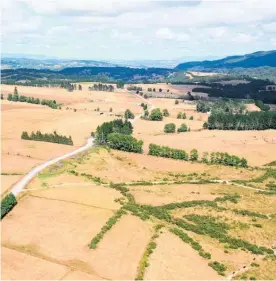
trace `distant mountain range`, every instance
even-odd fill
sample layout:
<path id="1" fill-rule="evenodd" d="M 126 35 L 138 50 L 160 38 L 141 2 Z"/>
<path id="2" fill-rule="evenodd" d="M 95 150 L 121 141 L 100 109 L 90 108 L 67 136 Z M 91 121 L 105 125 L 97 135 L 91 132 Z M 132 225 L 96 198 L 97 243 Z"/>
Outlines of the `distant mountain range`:
<path id="1" fill-rule="evenodd" d="M 271 51 L 261 51 L 249 54 L 238 56 L 230 56 L 222 59 L 209 61 L 199 61 L 187 62 L 179 64 L 175 69 L 176 71 L 187 70 L 215 70 L 222 69 L 245 68 L 269 67 L 276 67 L 276 49 Z"/>

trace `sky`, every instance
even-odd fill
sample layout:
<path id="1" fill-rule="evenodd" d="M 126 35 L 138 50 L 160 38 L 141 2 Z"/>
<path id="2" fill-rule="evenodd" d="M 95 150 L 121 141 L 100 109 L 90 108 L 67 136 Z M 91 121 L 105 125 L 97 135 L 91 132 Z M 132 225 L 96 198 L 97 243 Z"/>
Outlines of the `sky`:
<path id="1" fill-rule="evenodd" d="M 13 53 L 32 54 L 74 59 L 109 60 L 171 60 L 185 58 L 207 58 L 211 56 L 218 57 L 255 52 L 261 50 L 276 50 L 276 0 L 210 0 L 168 1 L 126 0 L 122 1 L 102 0 L 2 0 L 0 5 L 2 10 L 1 37 L 1 45 L 2 53 Z"/>

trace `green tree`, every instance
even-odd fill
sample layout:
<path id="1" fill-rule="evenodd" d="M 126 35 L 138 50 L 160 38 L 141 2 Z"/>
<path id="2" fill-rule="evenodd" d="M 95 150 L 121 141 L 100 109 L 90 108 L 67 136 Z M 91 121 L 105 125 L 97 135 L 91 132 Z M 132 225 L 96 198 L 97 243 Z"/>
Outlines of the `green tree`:
<path id="1" fill-rule="evenodd" d="M 13 95 L 12 94 L 8 94 L 8 99 L 7 97 L 8 101 L 12 101 L 13 99 Z"/>
<path id="2" fill-rule="evenodd" d="M 176 125 L 173 123 L 168 123 L 170 124 L 166 124 L 164 127 L 164 132 L 167 133 L 175 133 L 176 129 Z"/>
<path id="3" fill-rule="evenodd" d="M 128 109 L 126 110 L 124 115 L 126 119 L 134 119 L 134 114 Z"/>
<path id="4" fill-rule="evenodd" d="M 107 143 L 110 148 L 124 151 L 138 153 L 142 153 L 143 149 L 143 141 L 140 140 L 140 141 L 136 139 L 130 135 L 127 135 L 115 133 L 112 133 L 107 136 Z"/>
<path id="5" fill-rule="evenodd" d="M 169 113 L 167 109 L 163 109 L 163 116 L 168 117 L 169 117 Z"/>
<path id="6" fill-rule="evenodd" d="M 195 149 L 192 149 L 194 150 L 191 150 L 190 155 L 190 160 L 193 161 L 198 161 L 198 156 L 199 158 L 198 153 L 199 152 Z"/>
<path id="7" fill-rule="evenodd" d="M 186 113 L 184 111 L 181 117 L 181 119 L 186 119 Z"/>
<path id="8" fill-rule="evenodd" d="M 163 116 L 161 110 L 158 108 L 154 109 L 153 109 L 150 114 L 149 119 L 153 121 L 161 121 L 163 120 Z"/>
<path id="9" fill-rule="evenodd" d="M 118 81 L 116 84 L 117 88 L 123 89 L 124 87 L 124 82 L 122 81 Z"/>
<path id="10" fill-rule="evenodd" d="M 181 119 L 182 117 L 182 113 L 180 111 L 177 115 L 177 119 Z"/>
<path id="11" fill-rule="evenodd" d="M 187 132 L 188 130 L 188 128 L 186 124 L 184 123 L 183 122 L 179 128 L 178 128 L 177 132 L 180 132 L 178 133 L 183 132 Z"/>
<path id="12" fill-rule="evenodd" d="M 194 120 L 194 117 L 192 116 L 188 119 L 190 120 Z"/>

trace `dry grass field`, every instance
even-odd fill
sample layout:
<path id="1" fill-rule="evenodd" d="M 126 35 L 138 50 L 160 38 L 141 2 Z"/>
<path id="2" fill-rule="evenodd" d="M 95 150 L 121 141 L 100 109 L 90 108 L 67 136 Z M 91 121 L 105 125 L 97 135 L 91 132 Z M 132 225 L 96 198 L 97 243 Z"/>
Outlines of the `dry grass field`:
<path id="1" fill-rule="evenodd" d="M 136 119 L 133 136 L 144 141 L 144 154 L 137 154 L 96 147 L 46 168 L 27 185 L 17 198 L 19 204 L 1 221 L 2 249 L 2 279 L 45 280 L 132 280 L 136 278 L 148 280 L 161 279 L 217 280 L 248 279 L 276 279 L 275 256 L 272 251 L 275 247 L 276 210 L 275 195 L 262 192 L 268 190 L 267 184 L 276 184 L 275 172 L 266 175 L 267 168 L 263 165 L 276 159 L 276 131 L 210 131 L 201 129 L 207 118 L 208 114 L 195 112 L 195 105 L 181 102 L 176 105 L 172 99 L 148 99 L 149 103 L 157 108 L 168 109 L 170 115 L 160 122 Z M 118 88 L 114 93 L 88 91 L 89 83 L 82 83 L 83 90 L 70 93 L 63 89 L 51 88 L 18 87 L 19 94 L 55 100 L 62 103 L 61 109 L 54 110 L 45 106 L 2 100 L 2 158 L 1 193 L 3 197 L 19 179 L 37 165 L 82 146 L 97 126 L 120 116 L 128 108 L 137 115 L 142 113 L 141 98 Z M 156 157 L 147 155 L 149 142 L 189 151 L 195 148 L 200 152 L 227 152 L 247 159 L 251 168 L 239 168 L 203 164 Z M 67 136 L 71 135 L 75 146 L 51 143 L 21 140 L 21 134 L 25 129 L 29 132 L 39 130 L 44 133 L 57 132 Z M 183 122 L 192 130 L 185 133 L 164 134 L 164 124 L 174 122 L 178 128 Z M 6 95 L 13 90 L 13 86 L 2 85 L 2 92 Z M 186 112 L 187 119 L 176 119 L 178 112 Z M 142 87 L 156 87 L 160 85 L 154 84 Z M 177 85 L 164 85 L 171 89 Z M 184 90 L 179 88 L 179 94 Z M 195 120 L 189 120 L 192 115 Z"/>

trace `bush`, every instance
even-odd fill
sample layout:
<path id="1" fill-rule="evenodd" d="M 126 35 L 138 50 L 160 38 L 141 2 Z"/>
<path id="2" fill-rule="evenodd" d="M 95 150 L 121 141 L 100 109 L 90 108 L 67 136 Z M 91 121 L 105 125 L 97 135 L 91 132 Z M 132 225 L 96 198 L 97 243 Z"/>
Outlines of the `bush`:
<path id="1" fill-rule="evenodd" d="M 259 107 L 262 111 L 269 111 L 270 110 L 270 106 L 266 105 L 261 101 L 260 100 L 256 100 L 255 103 L 255 105 Z"/>
<path id="2" fill-rule="evenodd" d="M 129 135 L 120 134 L 116 133 L 112 133 L 107 136 L 107 143 L 110 148 L 124 151 L 138 153 L 142 153 L 143 151 L 143 141 L 139 141 L 133 137 Z"/>
<path id="3" fill-rule="evenodd" d="M 180 127 L 179 127 L 177 131 L 178 133 L 183 132 L 187 132 L 188 130 L 188 128 L 186 124 L 184 123 L 182 123 Z"/>
<path id="4" fill-rule="evenodd" d="M 208 265 L 218 272 L 220 275 L 224 276 L 225 274 L 224 272 L 226 271 L 227 267 L 224 265 L 216 261 L 212 262 L 211 261 Z"/>
<path id="5" fill-rule="evenodd" d="M 183 113 L 179 112 L 177 115 L 177 119 L 186 119 L 186 114 L 184 111 Z"/>
<path id="6" fill-rule="evenodd" d="M 113 108 L 111 108 L 110 107 L 109 112 L 112 112 L 113 110 Z"/>
<path id="7" fill-rule="evenodd" d="M 169 115 L 169 113 L 167 109 L 163 109 L 163 116 L 168 117 Z"/>
<path id="8" fill-rule="evenodd" d="M 176 98 L 175 103 L 175 105 L 179 104 L 179 102 Z"/>
<path id="9" fill-rule="evenodd" d="M 164 127 L 164 132 L 167 133 L 175 133 L 176 129 L 176 125 L 173 123 L 168 123 L 170 124 L 166 124 Z"/>
<path id="10" fill-rule="evenodd" d="M 9 193 L 8 195 L 4 197 L 4 198 L 1 202 L 1 220 L 12 210 L 17 203 L 17 201 L 13 193 Z"/>
<path id="11" fill-rule="evenodd" d="M 149 119 L 153 121 L 161 121 L 163 120 L 163 116 L 161 110 L 158 108 L 154 109 L 153 109 L 150 114 Z"/>
<path id="12" fill-rule="evenodd" d="M 195 149 L 193 149 L 192 151 L 191 149 L 190 156 L 189 160 L 194 161 L 198 161 L 198 156 L 199 158 L 198 153 L 199 152 Z"/>
<path id="13" fill-rule="evenodd" d="M 128 109 L 126 110 L 124 115 L 126 119 L 134 119 L 134 114 Z"/>
<path id="14" fill-rule="evenodd" d="M 190 120 L 194 120 L 194 117 L 192 116 L 188 119 Z"/>

